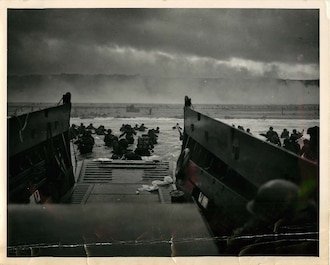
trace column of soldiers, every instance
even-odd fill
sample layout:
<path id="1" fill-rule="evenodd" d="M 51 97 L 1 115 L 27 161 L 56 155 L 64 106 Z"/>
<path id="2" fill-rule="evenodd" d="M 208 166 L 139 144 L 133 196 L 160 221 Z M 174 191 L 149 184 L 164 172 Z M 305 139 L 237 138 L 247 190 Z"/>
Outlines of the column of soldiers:
<path id="1" fill-rule="evenodd" d="M 112 148 L 112 159 L 118 159 L 141 160 L 143 156 L 150 156 L 153 151 L 154 145 L 157 144 L 158 135 L 159 131 L 159 126 L 155 129 L 148 129 L 143 123 L 139 126 L 135 125 L 134 129 L 130 124 L 123 124 L 120 130 L 121 134 L 117 136 L 113 134 L 111 129 L 107 129 L 101 124 L 97 129 L 91 124 L 86 127 L 81 123 L 79 127 L 74 124 L 70 127 L 70 139 L 75 139 L 74 143 L 77 144 L 79 150 L 81 154 L 88 153 L 92 152 L 95 141 L 92 134 L 100 135 L 104 135 L 104 142 L 105 146 Z M 130 145 L 134 144 L 137 131 L 144 132 L 147 130 L 147 133 L 139 136 L 138 135 L 136 147 L 134 151 L 128 148 Z"/>

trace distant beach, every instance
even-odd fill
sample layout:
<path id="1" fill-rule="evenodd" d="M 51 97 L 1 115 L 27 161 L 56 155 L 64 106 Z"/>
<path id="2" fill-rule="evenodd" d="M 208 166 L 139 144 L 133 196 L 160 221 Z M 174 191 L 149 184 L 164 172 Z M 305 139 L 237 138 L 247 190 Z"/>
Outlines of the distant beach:
<path id="1" fill-rule="evenodd" d="M 230 104 L 226 105 L 206 104 L 197 104 L 192 106 L 198 111 L 215 118 L 224 119 L 311 119 L 319 119 L 319 104 L 288 105 L 236 105 Z M 71 116 L 84 119 L 89 118 L 103 117 L 126 118 L 141 118 L 145 117 L 152 118 L 183 118 L 183 104 L 146 104 L 104 103 L 72 103 L 72 107 Z M 18 115 L 22 113 L 26 113 L 31 111 L 35 111 L 52 106 L 55 104 L 41 103 L 8 103 L 7 108 L 7 116 Z"/>

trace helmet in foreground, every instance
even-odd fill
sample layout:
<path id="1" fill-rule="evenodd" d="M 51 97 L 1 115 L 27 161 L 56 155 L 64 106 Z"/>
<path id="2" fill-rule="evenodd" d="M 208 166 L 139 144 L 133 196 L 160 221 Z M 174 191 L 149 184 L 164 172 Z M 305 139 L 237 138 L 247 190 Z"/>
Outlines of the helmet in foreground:
<path id="1" fill-rule="evenodd" d="M 281 179 L 275 179 L 265 183 L 259 188 L 255 199 L 251 201 L 247 204 L 247 210 L 255 216 L 260 219 L 264 221 L 270 222 L 274 222 L 282 218 L 290 218 L 294 214 L 298 199 L 298 193 L 299 189 L 297 185 L 289 181 Z"/>

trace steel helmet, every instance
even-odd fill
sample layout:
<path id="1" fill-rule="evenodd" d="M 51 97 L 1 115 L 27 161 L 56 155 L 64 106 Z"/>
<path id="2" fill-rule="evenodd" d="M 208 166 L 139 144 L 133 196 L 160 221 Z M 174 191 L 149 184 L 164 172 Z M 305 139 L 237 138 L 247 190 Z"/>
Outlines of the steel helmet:
<path id="1" fill-rule="evenodd" d="M 265 183 L 259 188 L 256 196 L 254 200 L 248 202 L 247 206 L 247 210 L 258 218 L 269 222 L 273 222 L 278 220 L 282 218 L 288 218 L 293 215 L 297 204 L 298 196 L 298 186 L 292 182 L 286 180 L 280 179 L 275 179 Z"/>

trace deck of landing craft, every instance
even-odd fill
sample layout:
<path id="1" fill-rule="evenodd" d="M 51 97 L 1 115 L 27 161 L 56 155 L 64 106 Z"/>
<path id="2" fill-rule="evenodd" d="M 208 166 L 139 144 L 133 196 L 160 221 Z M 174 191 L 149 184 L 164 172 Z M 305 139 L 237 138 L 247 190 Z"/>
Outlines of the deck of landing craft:
<path id="1" fill-rule="evenodd" d="M 168 161 L 143 161 L 121 160 L 107 160 L 84 160 L 81 165 L 77 181 L 68 200 L 69 203 L 76 204 L 101 203 L 118 203 L 122 202 L 147 203 L 171 203 L 170 191 L 176 189 L 174 184 L 158 186 L 158 189 L 154 191 L 139 191 L 144 185 L 151 186 L 154 180 L 163 181 L 166 176 L 172 177 L 173 167 Z"/>

